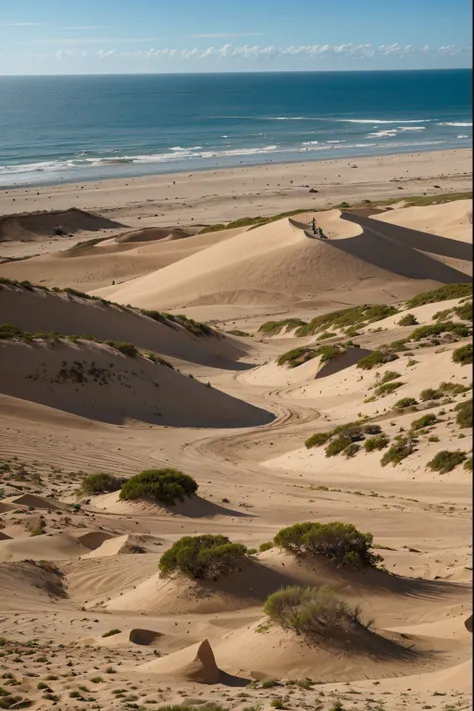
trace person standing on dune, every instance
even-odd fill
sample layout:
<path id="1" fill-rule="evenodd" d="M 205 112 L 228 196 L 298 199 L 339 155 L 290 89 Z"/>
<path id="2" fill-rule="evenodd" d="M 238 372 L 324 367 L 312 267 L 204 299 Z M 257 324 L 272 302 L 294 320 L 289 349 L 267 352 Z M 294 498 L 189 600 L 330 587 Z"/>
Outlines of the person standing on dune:
<path id="1" fill-rule="evenodd" d="M 314 217 L 312 219 L 312 229 L 314 236 L 316 233 L 316 221 Z"/>

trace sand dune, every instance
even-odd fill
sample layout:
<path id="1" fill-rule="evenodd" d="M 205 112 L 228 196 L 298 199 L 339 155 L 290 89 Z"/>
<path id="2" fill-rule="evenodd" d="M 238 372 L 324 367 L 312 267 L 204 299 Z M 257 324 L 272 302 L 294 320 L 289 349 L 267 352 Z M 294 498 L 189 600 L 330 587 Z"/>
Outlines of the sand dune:
<path id="1" fill-rule="evenodd" d="M 274 419 L 273 415 L 164 366 L 155 364 L 141 356 L 130 359 L 106 345 L 82 341 L 77 344 L 62 340 L 52 346 L 36 341 L 31 343 L 4 341 L 0 347 L 2 366 L 0 377 L 0 392 L 91 419 L 118 424 L 132 419 L 159 425 L 171 425 L 177 427 L 242 427 L 266 424 Z"/>
<path id="2" fill-rule="evenodd" d="M 24 538 L 16 538 L 4 541 L 0 541 L 0 562 L 18 562 L 24 560 L 67 560 L 79 557 L 89 552 L 88 549 L 70 534 L 62 532 L 56 534 L 39 536 Z"/>
<path id="3" fill-rule="evenodd" d="M 159 278 L 154 274 L 119 285 L 97 290 L 97 294 L 116 301 L 149 308 L 176 308 L 218 303 L 237 304 L 272 304 L 296 302 L 333 289 L 335 284 L 341 289 L 352 289 L 370 280 L 371 284 L 386 284 L 403 280 L 428 280 L 445 283 L 467 280 L 463 274 L 398 241 L 381 236 L 365 229 L 362 234 L 359 226 L 332 214 L 333 236 L 330 240 L 313 239 L 296 220 L 286 218 L 263 226 L 209 248 L 179 263 L 160 270 Z M 420 284 L 420 290 L 426 288 L 426 284 Z"/>
<path id="4" fill-rule="evenodd" d="M 27 241 L 38 240 L 56 235 L 75 233 L 79 231 L 92 232 L 98 232 L 102 230 L 113 229 L 123 226 L 119 223 L 105 218 L 99 215 L 93 214 L 74 208 L 58 211 L 29 212 L 21 214 L 16 214 L 0 217 L 0 241 Z M 57 232 L 60 228 L 62 233 Z"/>
<path id="5" fill-rule="evenodd" d="M 371 352 L 366 348 L 349 348 L 344 352 L 325 363 L 321 363 L 321 356 L 314 358 L 294 368 L 290 368 L 285 365 L 279 366 L 276 361 L 245 372 L 239 376 L 241 381 L 251 384 L 273 386 L 295 385 L 321 379 L 337 373 L 356 364 L 362 358 Z M 316 343 L 315 348 L 321 345 Z"/>
<path id="6" fill-rule="evenodd" d="M 56 573 L 29 561 L 24 562 L 0 563 L 0 593 L 3 611 L 8 611 L 21 609 L 25 611 L 33 610 L 37 611 L 43 609 L 52 603 L 57 604 L 67 597 L 61 579 Z"/>
<path id="7" fill-rule="evenodd" d="M 376 219 L 384 222 L 409 228 L 465 242 L 472 241 L 472 199 L 468 200 L 460 200 L 427 206 L 395 207 L 388 211 L 376 215 Z"/>
<path id="8" fill-rule="evenodd" d="M 156 660 L 144 664 L 135 669 L 135 672 L 160 675 L 182 681 L 189 682 L 196 682 L 204 684 L 214 684 L 219 683 L 221 675 L 216 663 L 212 649 L 208 641 L 206 640 Z"/>
<path id="9" fill-rule="evenodd" d="M 40 509 L 64 511 L 70 510 L 70 507 L 61 502 L 41 496 L 32 494 L 24 494 L 20 496 L 7 498 L 5 501 L 15 505 L 16 506 L 26 506 L 35 509 Z"/>
<path id="10" fill-rule="evenodd" d="M 28 280 L 32 283 L 62 288 L 71 287 L 84 291 L 110 286 L 113 281 L 120 283 L 143 276 L 172 264 L 243 232 L 246 228 L 233 229 L 189 236 L 181 239 L 171 239 L 165 237 L 152 241 L 146 238 L 148 234 L 160 234 L 159 228 L 149 228 L 144 230 L 129 232 L 106 239 L 95 245 L 91 245 L 86 242 L 63 251 L 34 257 L 28 259 L 0 264 L 0 275 L 11 279 Z M 164 231 L 169 237 L 169 229 Z M 144 241 L 136 241 L 143 237 Z"/>
<path id="11" fill-rule="evenodd" d="M 159 354 L 213 367 L 235 367 L 235 361 L 247 354 L 246 345 L 228 336 L 196 336 L 178 323 L 163 319 L 162 323 L 136 312 L 65 293 L 50 292 L 40 289 L 30 289 L 2 284 L 0 288 L 0 323 L 11 323 L 31 333 L 39 330 L 52 331 L 65 335 L 75 335 L 90 334 L 101 340 L 121 340 L 133 343 L 140 348 L 147 349 Z"/>

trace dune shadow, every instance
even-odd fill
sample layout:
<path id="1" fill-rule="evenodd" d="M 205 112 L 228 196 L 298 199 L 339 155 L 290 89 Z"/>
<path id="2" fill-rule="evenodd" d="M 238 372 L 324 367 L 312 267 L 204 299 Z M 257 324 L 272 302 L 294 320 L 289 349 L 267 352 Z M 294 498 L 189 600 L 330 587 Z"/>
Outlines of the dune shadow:
<path id="1" fill-rule="evenodd" d="M 241 517 L 251 517 L 251 514 L 228 508 L 195 495 L 182 502 L 179 502 L 172 507 L 166 508 L 170 513 L 192 518 L 211 518 L 216 516 Z"/>
<path id="2" fill-rule="evenodd" d="M 435 254 L 449 258 L 457 259 L 472 262 L 472 249 L 470 244 L 446 237 L 427 232 L 423 232 L 402 226 L 389 223 L 358 214 L 343 213 L 341 218 L 360 225 L 363 229 L 396 241 L 409 248 Z"/>
<path id="3" fill-rule="evenodd" d="M 372 221 L 367 224 L 367 219 L 350 215 L 344 215 L 344 219 L 360 224 L 363 229 L 362 234 L 355 237 L 333 240 L 329 240 L 327 244 L 336 249 L 373 265 L 381 269 L 406 278 L 420 280 L 432 280 L 447 284 L 472 281 L 469 276 L 420 251 L 422 246 L 414 247 L 408 236 L 403 234 L 405 228 L 395 226 L 395 231 L 384 229 L 388 226 L 382 222 Z M 466 260 L 465 252 L 454 247 L 451 254 L 447 255 Z M 425 238 L 433 238 L 435 244 L 437 240 L 456 242 L 426 233 Z M 426 251 L 435 251 L 429 242 L 422 245 Z M 460 251 L 464 256 L 457 256 Z M 448 246 L 445 251 L 450 251 Z"/>
<path id="4" fill-rule="evenodd" d="M 242 687 L 246 687 L 250 683 L 251 679 L 235 676 L 227 673 L 220 669 L 219 670 L 219 678 L 217 683 L 230 687 L 235 687 L 233 688 Z"/>

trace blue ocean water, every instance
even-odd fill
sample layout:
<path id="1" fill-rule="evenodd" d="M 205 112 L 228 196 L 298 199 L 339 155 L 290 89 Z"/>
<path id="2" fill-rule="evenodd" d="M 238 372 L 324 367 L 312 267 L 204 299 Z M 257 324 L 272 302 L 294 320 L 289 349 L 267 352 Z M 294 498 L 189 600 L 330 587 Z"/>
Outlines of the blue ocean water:
<path id="1" fill-rule="evenodd" d="M 441 149 L 472 146 L 472 69 L 459 70 L 299 73 L 19 77 L 0 77 L 0 187 L 165 173 L 271 162 L 284 162 Z"/>

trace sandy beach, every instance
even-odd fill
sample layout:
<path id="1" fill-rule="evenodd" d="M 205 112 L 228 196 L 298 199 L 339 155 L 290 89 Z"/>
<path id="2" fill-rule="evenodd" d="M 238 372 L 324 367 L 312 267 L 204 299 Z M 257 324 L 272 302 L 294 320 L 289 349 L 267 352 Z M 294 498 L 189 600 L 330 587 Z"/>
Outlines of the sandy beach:
<path id="1" fill-rule="evenodd" d="M 48 187 L 8 189 L 0 191 L 0 215 L 41 210 L 62 210 L 72 207 L 99 212 L 105 216 L 120 220 L 131 226 L 211 224 L 217 222 L 226 222 L 246 216 L 271 215 L 295 209 L 322 209 L 345 202 L 349 203 L 405 196 L 463 191 L 471 188 L 472 150 L 460 149 L 353 159 L 342 159 L 256 166 L 230 169 L 60 185 Z M 311 188 L 319 192 L 310 193 Z"/>

